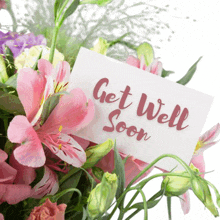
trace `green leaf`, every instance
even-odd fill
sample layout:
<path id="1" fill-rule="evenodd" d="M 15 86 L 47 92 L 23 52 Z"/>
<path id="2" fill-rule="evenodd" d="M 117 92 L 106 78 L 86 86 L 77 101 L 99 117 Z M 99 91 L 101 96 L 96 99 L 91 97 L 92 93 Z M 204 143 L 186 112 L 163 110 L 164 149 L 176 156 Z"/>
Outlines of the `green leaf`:
<path id="1" fill-rule="evenodd" d="M 66 189 L 72 188 L 76 188 L 78 184 L 82 174 L 82 171 L 80 170 L 77 172 L 64 182 L 60 187 L 59 191 L 62 191 Z M 68 192 L 66 195 L 61 197 L 58 201 L 59 204 L 63 203 L 68 204 L 68 203 L 70 200 L 74 192 Z"/>
<path id="2" fill-rule="evenodd" d="M 59 9 L 60 9 L 64 2 L 64 0 L 56 0 L 54 4 L 54 21 L 56 21 L 58 13 L 59 13 Z"/>
<path id="3" fill-rule="evenodd" d="M 15 74 L 8 79 L 5 84 L 15 89 L 17 88 L 17 81 L 18 73 Z"/>
<path id="4" fill-rule="evenodd" d="M 14 57 L 12 52 L 11 51 L 9 47 L 5 46 L 5 53 L 4 51 L 5 61 L 7 73 L 9 77 L 14 75 L 16 70 L 14 63 Z"/>
<path id="5" fill-rule="evenodd" d="M 146 66 L 148 66 L 153 62 L 154 58 L 154 51 L 151 45 L 150 44 L 145 42 L 146 43 L 142 43 L 139 47 L 138 45 L 137 51 L 138 57 L 140 60 L 143 55 L 144 57 Z"/>
<path id="6" fill-rule="evenodd" d="M 5 62 L 2 55 L 0 53 L 0 83 L 5 83 L 8 79 L 8 77 L 6 67 Z"/>
<path id="7" fill-rule="evenodd" d="M 68 96 L 68 93 L 64 91 L 62 92 L 56 93 L 52 95 L 52 96 L 48 98 L 44 104 L 41 118 L 41 124 L 42 124 L 46 121 L 50 114 L 59 102 L 60 96 L 60 95 L 67 94 Z"/>
<path id="8" fill-rule="evenodd" d="M 38 61 L 41 59 L 43 50 L 42 49 L 33 67 L 31 68 L 36 71 L 38 70 Z"/>
<path id="9" fill-rule="evenodd" d="M 190 68 L 184 77 L 182 78 L 178 81 L 176 82 L 182 85 L 185 85 L 190 81 L 194 74 L 197 68 L 197 65 L 199 61 L 200 61 L 202 57 L 200 57 Z"/>
<path id="10" fill-rule="evenodd" d="M 77 8 L 80 2 L 80 0 L 74 0 L 71 4 L 67 9 L 64 14 L 60 22 L 60 26 L 61 26 L 65 19 L 70 16 L 70 15 L 74 13 L 74 12 Z"/>
<path id="11" fill-rule="evenodd" d="M 115 140 L 114 149 L 114 158 L 115 172 L 118 178 L 118 186 L 116 194 L 116 199 L 118 199 L 122 194 L 124 190 L 125 182 L 125 175 L 124 164 L 122 159 L 120 155 L 116 146 L 116 142 Z M 123 199 L 119 206 L 120 209 L 123 208 Z"/>
<path id="12" fill-rule="evenodd" d="M 169 71 L 168 69 L 168 71 L 164 69 L 162 71 L 162 77 L 166 77 L 169 76 L 169 75 L 174 73 L 174 71 Z"/>
<path id="13" fill-rule="evenodd" d="M 7 140 L 5 145 L 4 150 L 8 155 L 12 155 L 11 154 L 13 150 L 14 144 L 12 143 L 8 140 Z"/>
<path id="14" fill-rule="evenodd" d="M 9 113 L 16 115 L 25 115 L 25 112 L 23 107 L 18 97 L 12 94 L 1 91 L 0 92 L 0 109 L 1 109 Z"/>

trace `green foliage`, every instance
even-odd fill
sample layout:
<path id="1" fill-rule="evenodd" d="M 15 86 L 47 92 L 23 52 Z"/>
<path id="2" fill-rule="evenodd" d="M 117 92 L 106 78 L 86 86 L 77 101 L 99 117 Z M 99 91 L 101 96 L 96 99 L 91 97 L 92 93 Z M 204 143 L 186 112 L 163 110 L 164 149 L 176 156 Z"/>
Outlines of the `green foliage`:
<path id="1" fill-rule="evenodd" d="M 183 85 L 186 85 L 192 78 L 197 68 L 197 65 L 199 61 L 200 61 L 202 57 L 200 57 L 190 68 L 184 77 L 182 78 L 178 81 L 176 82 Z"/>
<path id="2" fill-rule="evenodd" d="M 114 154 L 115 168 L 115 172 L 118 178 L 118 186 L 116 194 L 116 199 L 117 199 L 121 196 L 124 191 L 125 183 L 125 175 L 124 164 L 122 159 L 120 155 L 116 146 L 116 142 L 115 141 L 114 150 Z M 123 205 L 123 201 L 119 207 L 122 208 Z"/>

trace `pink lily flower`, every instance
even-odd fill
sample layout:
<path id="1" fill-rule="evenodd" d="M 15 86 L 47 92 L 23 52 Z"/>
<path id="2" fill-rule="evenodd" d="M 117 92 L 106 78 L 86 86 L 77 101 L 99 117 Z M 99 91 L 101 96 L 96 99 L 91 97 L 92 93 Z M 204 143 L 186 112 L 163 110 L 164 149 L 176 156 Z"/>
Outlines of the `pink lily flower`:
<path id="1" fill-rule="evenodd" d="M 220 133 L 220 124 L 218 123 L 209 130 L 207 131 L 200 137 L 195 149 L 194 153 L 191 160 L 190 164 L 192 163 L 201 173 L 205 172 L 205 164 L 203 154 L 204 151 L 218 142 L 219 141 L 214 141 Z M 182 209 L 184 213 L 185 214 L 187 214 L 189 212 L 190 208 L 190 202 L 189 193 L 187 192 L 181 196 L 182 199 L 180 200 Z M 200 176 L 204 178 L 204 174 L 203 174 Z"/>
<path id="2" fill-rule="evenodd" d="M 7 7 L 5 0 L 0 0 L 0 11 L 2 9 L 6 9 Z"/>
<path id="3" fill-rule="evenodd" d="M 154 61 L 148 66 L 146 66 L 144 58 L 144 56 L 141 56 L 141 57 L 140 61 L 139 59 L 134 57 L 135 56 L 129 56 L 127 59 L 126 63 L 128 63 L 128 64 L 136 67 L 149 72 L 154 74 L 157 75 L 161 76 L 162 74 L 162 64 L 158 59 L 154 59 Z"/>
<path id="4" fill-rule="evenodd" d="M 1 169 L 0 176 L 0 204 L 4 202 L 6 202 L 9 204 L 16 204 L 32 196 L 33 192 L 33 191 L 29 185 L 25 184 L 13 184 L 15 181 L 17 174 L 17 170 L 15 169 L 5 162 L 8 156 L 7 155 L 4 151 L 0 150 L 0 171 Z"/>
<path id="5" fill-rule="evenodd" d="M 21 164 L 30 167 L 40 167 L 44 165 L 46 160 L 45 153 L 41 142 L 52 151 L 56 155 L 65 162 L 74 166 L 79 167 L 86 161 L 86 154 L 80 145 L 69 135 L 88 125 L 94 116 L 94 106 L 91 100 L 87 100 L 81 89 L 75 89 L 69 92 L 69 94 L 62 95 L 59 102 L 42 126 L 37 123 L 40 118 L 42 106 L 45 101 L 54 91 L 53 77 L 55 72 L 56 79 L 58 83 L 55 88 L 58 87 L 64 89 L 66 83 L 62 86 L 60 86 L 60 82 L 66 79 L 65 77 L 69 72 L 68 66 L 66 62 L 62 62 L 58 67 L 57 73 L 49 62 L 44 60 L 39 60 L 38 65 L 40 74 L 28 68 L 21 70 L 18 76 L 18 84 L 17 88 L 19 97 L 24 107 L 27 116 L 16 116 L 11 122 L 8 129 L 8 137 L 11 142 L 20 144 L 21 145 L 14 150 L 14 158 Z"/>

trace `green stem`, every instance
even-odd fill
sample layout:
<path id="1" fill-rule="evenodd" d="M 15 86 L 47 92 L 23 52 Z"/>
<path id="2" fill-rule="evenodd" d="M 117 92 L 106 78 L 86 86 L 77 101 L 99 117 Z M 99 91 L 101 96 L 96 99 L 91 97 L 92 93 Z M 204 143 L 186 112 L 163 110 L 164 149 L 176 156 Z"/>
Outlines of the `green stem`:
<path id="1" fill-rule="evenodd" d="M 165 154 L 160 156 L 152 162 L 144 169 L 134 178 L 132 180 L 128 185 L 126 188 L 126 189 L 130 187 L 131 187 L 132 184 L 147 171 L 152 167 L 159 161 L 164 158 L 169 157 L 174 159 L 178 161 L 185 169 L 190 175 L 190 177 L 193 173 L 193 172 L 189 167 L 183 160 L 176 156 L 171 154 Z"/>
<path id="2" fill-rule="evenodd" d="M 140 209 L 138 209 L 135 211 L 124 220 L 129 220 L 139 212 L 142 210 Z"/>
<path id="3" fill-rule="evenodd" d="M 128 42 L 122 41 L 118 42 L 118 43 L 126 46 L 131 49 L 136 51 L 137 49 L 138 48 L 134 45 Z"/>
<path id="4" fill-rule="evenodd" d="M 63 176 L 59 182 L 60 187 L 63 183 L 64 182 L 74 174 L 80 170 L 79 168 L 74 168 L 68 172 L 65 176 Z"/>
<path id="5" fill-rule="evenodd" d="M 169 220 L 172 220 L 171 211 L 171 197 L 167 197 L 167 202 L 168 214 Z"/>
<path id="6" fill-rule="evenodd" d="M 140 187 L 141 189 L 151 180 L 158 177 L 167 176 L 177 176 L 186 178 L 190 178 L 191 177 L 187 177 L 184 175 L 176 173 L 163 173 L 161 174 L 156 174 L 146 179 L 139 183 L 136 187 Z M 128 209 L 129 210 L 130 205 L 131 205 L 138 195 L 140 193 L 137 191 L 129 202 L 125 208 L 124 207 L 125 213 Z"/>
<path id="7" fill-rule="evenodd" d="M 62 20 L 61 15 L 63 12 L 63 11 L 68 3 L 69 1 L 70 0 L 66 0 L 63 4 L 61 8 L 57 17 L 56 22 L 57 20 L 59 24 L 61 20 Z"/>
<path id="8" fill-rule="evenodd" d="M 116 44 L 121 42 L 121 40 L 130 34 L 130 33 L 130 32 L 123 35 L 117 39 L 113 41 L 110 42 L 109 47 L 109 48 Z"/>
<path id="9" fill-rule="evenodd" d="M 60 28 L 58 24 L 56 24 L 54 29 L 53 34 L 52 43 L 50 51 L 49 62 L 53 63 L 54 54 L 55 52 L 56 44 L 58 33 Z"/>

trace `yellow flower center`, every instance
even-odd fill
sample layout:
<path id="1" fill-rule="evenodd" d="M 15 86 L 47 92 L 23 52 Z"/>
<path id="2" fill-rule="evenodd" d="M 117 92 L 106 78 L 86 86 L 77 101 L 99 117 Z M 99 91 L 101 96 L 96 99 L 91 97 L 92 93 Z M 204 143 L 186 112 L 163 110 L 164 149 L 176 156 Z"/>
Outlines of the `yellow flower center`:
<path id="1" fill-rule="evenodd" d="M 202 148 L 204 144 L 202 141 L 198 141 L 194 151 L 194 155 L 200 148 Z"/>

